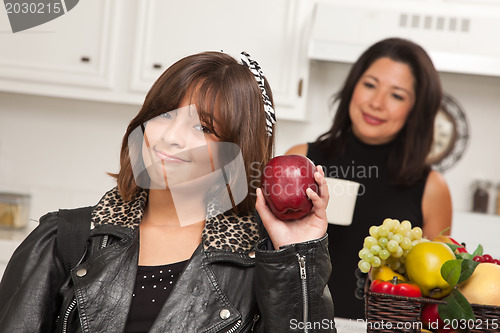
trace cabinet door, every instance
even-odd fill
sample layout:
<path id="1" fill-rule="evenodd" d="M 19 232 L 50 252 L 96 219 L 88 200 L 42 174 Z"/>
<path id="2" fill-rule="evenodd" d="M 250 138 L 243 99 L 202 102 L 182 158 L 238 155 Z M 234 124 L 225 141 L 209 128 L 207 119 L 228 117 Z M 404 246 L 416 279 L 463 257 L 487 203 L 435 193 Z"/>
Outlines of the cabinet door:
<path id="1" fill-rule="evenodd" d="M 239 58 L 239 53 L 244 50 L 259 62 L 272 88 L 276 106 L 277 117 L 287 119 L 303 119 L 304 113 L 303 102 L 305 98 L 305 91 L 308 66 L 305 49 L 305 34 L 310 11 L 308 1 L 296 0 L 256 0 L 252 1 L 232 0 L 187 0 L 180 2 L 157 0 L 142 0 L 139 5 L 138 21 L 133 68 L 130 89 L 135 92 L 146 92 L 161 73 L 177 60 L 187 55 L 203 51 L 223 51 Z"/>
<path id="2" fill-rule="evenodd" d="M 0 28 L 4 33 L 0 33 L 0 89 L 11 91 L 38 93 L 53 95 L 58 95 L 58 87 L 63 90 L 74 87 L 79 89 L 83 87 L 101 88 L 110 89 L 112 84 L 111 79 L 110 55 L 113 45 L 112 33 L 115 2 L 114 0 L 85 0 L 79 2 L 74 8 L 58 18 L 34 28 L 16 33 L 10 33 L 10 26 L 7 15 L 0 15 Z"/>

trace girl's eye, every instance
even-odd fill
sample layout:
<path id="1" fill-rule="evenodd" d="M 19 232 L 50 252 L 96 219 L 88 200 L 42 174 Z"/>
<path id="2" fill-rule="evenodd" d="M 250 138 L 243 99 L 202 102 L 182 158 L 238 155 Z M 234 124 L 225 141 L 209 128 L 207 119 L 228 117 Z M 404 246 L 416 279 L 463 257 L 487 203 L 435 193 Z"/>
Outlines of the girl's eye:
<path id="1" fill-rule="evenodd" d="M 368 88 L 374 88 L 375 86 L 375 85 L 369 82 L 364 82 L 363 85 Z"/>
<path id="2" fill-rule="evenodd" d="M 200 124 L 201 125 L 194 126 L 194 127 L 196 130 L 205 134 L 212 134 L 212 133 L 209 128 Z"/>
<path id="3" fill-rule="evenodd" d="M 171 112 L 168 112 L 161 114 L 159 117 L 167 119 L 171 119 L 173 118 L 173 114 L 172 116 Z"/>

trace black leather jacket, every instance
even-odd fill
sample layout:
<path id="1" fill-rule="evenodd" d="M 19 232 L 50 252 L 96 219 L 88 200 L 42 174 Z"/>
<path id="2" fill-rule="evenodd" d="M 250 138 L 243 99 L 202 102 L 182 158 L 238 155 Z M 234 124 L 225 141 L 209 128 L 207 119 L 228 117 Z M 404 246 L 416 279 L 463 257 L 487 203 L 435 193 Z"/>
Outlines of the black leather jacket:
<path id="1" fill-rule="evenodd" d="M 333 306 L 327 283 L 331 269 L 326 236 L 314 241 L 287 246 L 277 250 L 269 249 L 270 242 L 264 239 L 251 249 L 223 246 L 219 248 L 211 246 L 211 241 L 217 238 L 204 236 L 202 242 L 189 261 L 149 332 L 335 332 Z M 0 285 L 0 332 L 124 332 L 136 277 L 139 247 L 138 238 L 138 229 L 122 223 L 108 223 L 115 218 L 109 215 L 105 223 L 102 214 L 93 214 L 95 227 L 92 231 L 85 259 L 71 270 L 71 276 L 66 277 L 61 263 L 55 254 L 55 246 L 57 230 L 57 213 L 50 213 L 41 219 L 39 225 L 24 241 L 11 258 Z M 237 220 L 224 218 L 220 215 L 214 221 L 220 224 L 226 221 L 248 223 L 248 218 Z M 207 219 L 206 228 L 212 226 Z"/>

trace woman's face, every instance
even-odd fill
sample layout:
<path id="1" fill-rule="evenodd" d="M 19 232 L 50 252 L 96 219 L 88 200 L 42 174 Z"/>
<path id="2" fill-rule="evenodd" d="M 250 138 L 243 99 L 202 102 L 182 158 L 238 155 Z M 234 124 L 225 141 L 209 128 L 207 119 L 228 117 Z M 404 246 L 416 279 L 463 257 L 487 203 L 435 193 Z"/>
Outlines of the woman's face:
<path id="1" fill-rule="evenodd" d="M 166 188 L 192 180 L 213 172 L 213 160 L 211 160 L 210 142 L 217 141 L 217 137 L 206 128 L 200 121 L 195 105 L 191 104 L 188 98 L 184 98 L 181 102 L 178 109 L 170 111 L 148 121 L 145 127 L 144 140 L 142 151 L 143 156 L 151 181 L 151 188 Z"/>
<path id="2" fill-rule="evenodd" d="M 415 103 L 414 77 L 409 66 L 404 63 L 395 61 L 385 57 L 377 60 L 362 74 L 354 89 L 349 108 L 349 113 L 352 123 L 353 132 L 360 140 L 368 144 L 382 144 L 391 141 L 403 127 L 409 114 Z"/>

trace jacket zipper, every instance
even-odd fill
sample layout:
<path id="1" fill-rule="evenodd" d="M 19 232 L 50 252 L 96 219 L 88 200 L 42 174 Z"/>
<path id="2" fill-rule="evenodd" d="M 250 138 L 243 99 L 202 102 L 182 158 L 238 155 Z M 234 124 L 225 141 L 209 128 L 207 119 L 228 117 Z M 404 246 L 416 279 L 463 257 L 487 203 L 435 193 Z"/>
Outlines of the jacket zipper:
<path id="1" fill-rule="evenodd" d="M 237 329 L 241 326 L 242 322 L 241 320 L 238 320 L 232 328 L 225 332 L 228 333 L 232 333 L 236 332 Z"/>
<path id="2" fill-rule="evenodd" d="M 62 332 L 65 333 L 67 332 L 67 328 L 69 317 L 71 313 L 75 307 L 77 303 L 76 298 L 73 298 L 71 302 L 67 308 L 64 315 L 62 328 Z"/>
<path id="3" fill-rule="evenodd" d="M 77 304 L 77 302 L 76 298 L 73 298 L 71 302 L 67 308 L 64 315 L 63 319 L 62 332 L 65 333 L 67 332 L 67 328 L 69 317 L 71 313 Z M 100 249 L 102 249 L 106 247 L 108 242 L 109 237 L 108 235 L 104 235 L 101 244 Z"/>
<path id="4" fill-rule="evenodd" d="M 303 309 L 303 316 L 304 332 L 307 333 L 308 331 L 307 325 L 308 323 L 308 310 L 309 312 L 308 303 L 307 285 L 306 264 L 306 260 L 305 256 L 301 256 L 297 254 L 300 270 L 300 275 L 302 286 Z"/>
<path id="5" fill-rule="evenodd" d="M 108 242 L 109 236 L 110 235 L 104 235 L 101 243 L 100 249 L 102 249 L 106 247 Z"/>
<path id="6" fill-rule="evenodd" d="M 253 320 L 252 326 L 251 327 L 251 331 L 252 333 L 255 332 L 255 328 L 256 324 L 258 321 L 260 317 L 258 314 L 255 314 Z"/>

